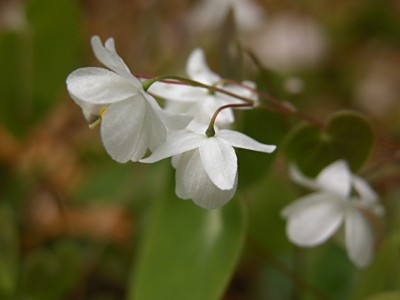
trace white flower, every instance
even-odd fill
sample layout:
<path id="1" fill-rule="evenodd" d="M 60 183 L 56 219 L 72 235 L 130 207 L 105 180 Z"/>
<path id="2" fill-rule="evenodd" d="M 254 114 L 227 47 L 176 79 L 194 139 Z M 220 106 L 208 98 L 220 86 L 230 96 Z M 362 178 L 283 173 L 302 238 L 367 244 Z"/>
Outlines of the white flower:
<path id="1" fill-rule="evenodd" d="M 183 114 L 187 114 L 193 116 L 195 121 L 206 125 L 210 120 L 214 112 L 222 105 L 237 103 L 243 103 L 241 100 L 221 93 L 210 93 L 208 89 L 184 85 L 171 84 L 160 82 L 156 82 L 150 87 L 149 92 L 159 96 L 168 100 L 165 109 L 170 112 Z M 202 49 L 197 48 L 191 54 L 188 59 L 186 67 L 186 72 L 189 78 L 198 82 L 209 85 L 215 85 L 237 95 L 251 99 L 256 103 L 258 98 L 250 89 L 236 85 L 223 85 L 219 84 L 221 77 L 210 70 L 206 62 L 205 56 Z M 233 110 L 229 108 L 222 111 L 219 115 L 216 124 L 219 127 L 225 127 L 234 122 Z M 241 83 L 251 88 L 255 87 L 254 83 L 249 81 L 245 81 Z"/>
<path id="2" fill-rule="evenodd" d="M 249 41 L 250 47 L 265 66 L 283 72 L 289 72 L 299 69 L 313 67 L 319 64 L 324 57 L 327 50 L 327 44 L 326 37 L 321 26 L 310 18 L 286 13 L 271 18 L 264 27 L 263 31 L 256 35 Z"/>
<path id="3" fill-rule="evenodd" d="M 261 27 L 265 18 L 265 14 L 262 7 L 256 1 L 250 0 L 205 0 L 196 2 L 196 4 L 190 12 L 188 18 L 189 28 L 198 31 L 210 30 L 214 29 L 223 22 L 224 19 L 231 8 L 234 8 L 235 19 L 239 30 L 243 30 L 247 32 L 253 32 Z"/>
<path id="4" fill-rule="evenodd" d="M 118 162 L 137 161 L 144 156 L 148 148 L 153 149 L 166 139 L 166 130 L 161 109 L 155 99 L 144 91 L 141 83 L 136 77 L 132 75 L 128 68 L 116 52 L 113 39 L 107 39 L 104 48 L 99 37 L 94 35 L 91 40 L 93 51 L 98 60 L 110 69 L 94 67 L 81 68 L 71 73 L 67 79 L 67 89 L 74 101 L 82 108 L 84 113 L 88 118 L 92 115 L 99 115 L 102 108 L 101 136 L 104 146 L 111 157 Z"/>
<path id="5" fill-rule="evenodd" d="M 292 166 L 291 171 L 292 178 L 299 184 L 318 191 L 301 198 L 296 202 L 283 209 L 282 214 L 288 221 L 287 226 L 288 238 L 297 245 L 307 247 L 321 244 L 331 237 L 344 222 L 345 228 L 345 243 L 350 259 L 359 267 L 364 267 L 371 261 L 373 254 L 373 233 L 370 224 L 362 211 L 368 211 L 380 215 L 383 211 L 381 206 L 377 203 L 378 199 L 376 194 L 363 179 L 351 173 L 345 161 L 339 160 L 324 168 L 314 180 L 306 177 Z"/>
<path id="6" fill-rule="evenodd" d="M 237 147 L 261 152 L 270 153 L 275 150 L 276 146 L 262 144 L 243 134 L 235 131 L 222 129 L 216 132 L 215 136 L 211 137 L 207 137 L 203 131 L 196 132 L 188 130 L 176 132 L 168 137 L 165 143 L 160 146 L 148 157 L 140 162 L 151 163 L 173 156 L 173 164 L 176 169 L 176 192 L 178 196 L 184 199 L 191 199 L 198 205 L 204 208 L 212 209 L 221 207 L 232 198 L 236 190 L 237 184 L 237 158 L 233 147 Z"/>

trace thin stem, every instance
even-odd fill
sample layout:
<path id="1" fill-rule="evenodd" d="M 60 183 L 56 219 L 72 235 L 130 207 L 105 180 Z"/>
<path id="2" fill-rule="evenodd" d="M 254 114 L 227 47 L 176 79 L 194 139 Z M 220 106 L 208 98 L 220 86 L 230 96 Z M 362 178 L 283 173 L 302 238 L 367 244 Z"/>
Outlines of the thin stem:
<path id="1" fill-rule="evenodd" d="M 249 107 L 250 107 L 253 105 L 249 103 L 243 103 L 241 104 L 229 104 L 221 106 L 215 111 L 211 119 L 208 127 L 206 131 L 206 133 L 207 137 L 211 137 L 215 135 L 215 131 L 214 127 L 216 119 L 219 113 L 223 110 L 227 108 Z"/>
<path id="2" fill-rule="evenodd" d="M 212 92 L 216 92 L 224 94 L 240 100 L 249 104 L 254 105 L 254 101 L 246 97 L 241 96 L 231 92 L 215 86 L 211 86 L 206 84 L 179 76 L 162 75 L 156 77 L 150 78 L 143 82 L 142 83 L 144 90 L 147 91 L 154 82 L 160 81 L 168 83 L 177 84 L 185 84 L 193 86 L 207 89 Z M 135 75 L 139 77 L 141 75 Z M 144 78 L 146 77 L 141 77 Z"/>
<path id="3" fill-rule="evenodd" d="M 255 93 L 262 98 L 267 101 L 274 106 L 275 110 L 287 115 L 293 115 L 301 119 L 305 120 L 314 125 L 321 128 L 324 126 L 324 122 L 311 116 L 298 111 L 296 108 L 288 104 L 278 100 L 274 97 L 266 92 L 264 92 L 237 81 L 229 79 L 222 79 L 218 82 L 235 85 L 245 88 L 254 93 Z M 258 105 L 265 108 L 270 108 L 265 105 L 266 104 Z"/>
<path id="4" fill-rule="evenodd" d="M 274 110 L 281 113 L 288 115 L 292 115 L 296 117 L 306 121 L 320 128 L 324 128 L 324 122 L 311 116 L 301 112 L 297 110 L 292 106 L 278 100 L 269 94 L 265 92 L 257 90 L 257 89 L 236 81 L 228 79 L 222 79 L 217 82 L 235 85 L 243 87 L 256 94 L 270 104 L 272 104 Z M 218 87 L 214 85 L 212 86 L 182 77 L 165 75 L 156 77 L 153 78 L 145 75 L 136 74 L 137 77 L 149 79 L 143 82 L 144 89 L 147 90 L 151 85 L 157 81 L 174 84 L 185 84 L 197 87 L 205 88 L 214 93 L 217 92 L 233 97 L 250 104 L 254 105 L 255 101 L 250 99 L 223 89 Z M 263 103 L 257 105 L 266 109 L 272 109 L 264 103 Z"/>

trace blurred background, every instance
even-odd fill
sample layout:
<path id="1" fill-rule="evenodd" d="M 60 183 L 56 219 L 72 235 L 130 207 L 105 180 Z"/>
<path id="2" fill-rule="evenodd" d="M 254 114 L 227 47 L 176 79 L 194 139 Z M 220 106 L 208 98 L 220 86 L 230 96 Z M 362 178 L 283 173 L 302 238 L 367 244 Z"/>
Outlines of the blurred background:
<path id="1" fill-rule="evenodd" d="M 280 209 L 304 192 L 287 180 L 285 159 L 280 153 L 266 159 L 256 154 L 239 153 L 240 183 L 239 194 L 248 205 L 248 229 L 236 267 L 225 284 L 222 299 L 361 299 L 375 292 L 400 289 L 399 265 L 393 264 L 399 253 L 399 225 L 400 174 L 399 170 L 400 104 L 400 0 L 373 1 L 357 0 L 320 1 L 212 0 L 25 0 L 0 0 L 0 299 L 126 299 L 134 287 L 133 273 L 138 263 L 138 251 L 153 209 L 162 198 L 173 197 L 173 174 L 168 161 L 154 165 L 118 164 L 108 157 L 102 145 L 98 129 L 90 130 L 80 110 L 68 96 L 64 83 L 68 74 L 79 67 L 99 65 L 90 48 L 90 36 L 114 37 L 118 52 L 134 74 L 159 75 L 164 74 L 185 75 L 185 60 L 195 47 L 204 47 L 211 69 L 227 78 L 252 80 L 282 101 L 288 101 L 306 113 L 322 120 L 338 109 L 351 109 L 364 113 L 371 120 L 377 140 L 363 173 L 380 194 L 388 212 L 386 222 L 378 228 L 378 249 L 385 249 L 376 266 L 364 272 L 357 270 L 348 260 L 342 247 L 335 240 L 314 249 L 301 250 L 289 244 L 285 236 L 284 223 L 279 215 Z M 301 120 L 269 112 L 238 115 L 238 128 L 261 141 L 280 144 L 291 127 Z M 153 276 L 169 276 L 165 270 Z"/>

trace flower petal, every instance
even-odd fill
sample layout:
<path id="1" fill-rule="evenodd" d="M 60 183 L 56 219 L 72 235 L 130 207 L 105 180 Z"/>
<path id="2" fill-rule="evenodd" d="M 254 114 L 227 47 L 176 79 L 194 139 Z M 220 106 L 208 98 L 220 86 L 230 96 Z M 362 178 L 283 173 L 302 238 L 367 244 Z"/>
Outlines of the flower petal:
<path id="1" fill-rule="evenodd" d="M 188 164 L 194 153 L 198 149 L 192 150 L 172 157 L 172 164 L 176 170 L 175 179 L 175 192 L 178 197 L 185 200 L 191 198 L 190 193 L 186 189 L 186 184 L 185 184 L 187 176 L 193 176 L 192 172 L 193 173 L 199 170 L 188 170 Z"/>
<path id="2" fill-rule="evenodd" d="M 98 60 L 107 67 L 115 72 L 121 76 L 126 78 L 130 80 L 134 86 L 138 89 L 142 88 L 141 82 L 135 77 L 131 73 L 126 65 L 122 59 L 117 53 L 115 47 L 114 40 L 111 38 L 107 40 L 104 47 L 99 37 L 100 36 L 93 36 L 91 39 L 92 48 L 95 55 Z"/>
<path id="3" fill-rule="evenodd" d="M 374 202 L 378 201 L 378 196 L 375 192 L 368 184 L 365 180 L 360 177 L 353 175 L 353 185 L 356 191 L 359 195 L 362 200 L 371 201 L 369 202 Z"/>
<path id="4" fill-rule="evenodd" d="M 220 80 L 219 76 L 211 71 L 208 66 L 206 62 L 204 51 L 199 48 L 193 50 L 188 59 L 186 67 L 186 71 L 189 77 L 194 80 L 206 84 L 211 85 Z"/>
<path id="5" fill-rule="evenodd" d="M 149 134 L 146 132 L 144 122 L 146 118 L 146 104 L 144 99 L 139 95 L 131 99 L 110 105 L 103 114 L 103 118 L 101 126 L 101 134 L 104 145 L 109 155 L 115 160 L 119 162 L 126 162 L 130 159 L 135 161 L 143 157 L 148 147 Z"/>
<path id="6" fill-rule="evenodd" d="M 144 120 L 147 132 L 146 134 L 149 135 L 149 143 L 148 148 L 152 151 L 166 140 L 167 130 L 163 121 L 162 115 L 161 113 L 162 111 L 155 100 L 149 95 L 143 92 L 143 96 L 145 96 L 146 102 L 145 100 L 146 108 L 146 116 Z"/>
<path id="7" fill-rule="evenodd" d="M 329 165 L 322 170 L 316 178 L 316 182 L 319 188 L 323 190 L 331 192 L 346 198 L 350 195 L 351 189 L 352 179 L 352 175 L 350 171 L 346 161 L 342 160 L 338 160 Z"/>
<path id="8" fill-rule="evenodd" d="M 218 137 L 223 139 L 227 141 L 228 143 L 234 147 L 256 151 L 262 152 L 269 153 L 273 152 L 276 148 L 276 146 L 275 145 L 271 145 L 263 144 L 255 140 L 240 132 L 235 131 L 231 130 L 220 130 L 217 134 Z"/>
<path id="9" fill-rule="evenodd" d="M 176 176 L 176 191 L 178 196 L 185 199 L 189 198 L 193 200 L 194 203 L 203 208 L 212 209 L 219 208 L 228 202 L 235 195 L 237 184 L 237 177 L 231 190 L 220 190 L 214 185 L 205 171 L 201 159 L 200 154 L 198 150 L 193 150 L 182 155 L 177 167 Z"/>
<path id="10" fill-rule="evenodd" d="M 345 218 L 345 233 L 346 247 L 350 258 L 356 266 L 360 267 L 364 267 L 368 265 L 372 259 L 373 255 L 373 234 L 370 225 L 367 220 L 360 211 L 354 208 L 350 208 L 346 211 Z"/>
<path id="11" fill-rule="evenodd" d="M 67 84 L 67 88 L 73 99 L 79 104 L 81 104 L 75 100 L 86 102 L 93 104 L 109 104 L 125 100 L 138 94 L 139 93 L 137 89 L 132 83 L 132 82 L 124 78 L 113 72 L 103 68 L 88 67 L 86 68 L 81 68 L 76 70 L 69 75 L 66 82 Z"/>
<path id="12" fill-rule="evenodd" d="M 208 94 L 208 90 L 204 88 L 196 87 L 180 84 L 174 84 L 166 83 L 158 81 L 158 82 L 153 83 L 150 87 L 148 91 L 162 98 L 175 102 L 195 102 L 199 101 Z"/>
<path id="13" fill-rule="evenodd" d="M 213 183 L 221 190 L 230 190 L 234 185 L 237 174 L 237 159 L 236 154 L 232 146 L 231 146 L 225 141 L 216 137 L 207 138 L 200 146 L 199 150 L 202 163 L 205 171 Z"/>
<path id="14" fill-rule="evenodd" d="M 291 164 L 289 167 L 289 172 L 290 176 L 293 180 L 293 181 L 302 186 L 313 190 L 317 190 L 318 188 L 318 186 L 316 182 L 310 178 L 305 176 L 297 167 L 296 165 Z"/>
<path id="15" fill-rule="evenodd" d="M 203 135 L 193 133 L 189 131 L 184 130 L 170 135 L 165 142 L 155 149 L 153 153 L 148 157 L 144 159 L 140 160 L 140 162 L 147 163 L 152 163 L 163 159 L 169 157 L 192 150 L 198 147 L 201 143 L 206 137 Z"/>
<path id="16" fill-rule="evenodd" d="M 295 203 L 287 207 L 282 211 L 282 215 L 288 219 L 287 228 L 287 233 L 289 240 L 300 246 L 313 246 L 318 245 L 324 242 L 332 236 L 341 224 L 343 220 L 343 209 L 335 196 L 331 194 L 323 193 L 315 193 L 300 199 Z"/>

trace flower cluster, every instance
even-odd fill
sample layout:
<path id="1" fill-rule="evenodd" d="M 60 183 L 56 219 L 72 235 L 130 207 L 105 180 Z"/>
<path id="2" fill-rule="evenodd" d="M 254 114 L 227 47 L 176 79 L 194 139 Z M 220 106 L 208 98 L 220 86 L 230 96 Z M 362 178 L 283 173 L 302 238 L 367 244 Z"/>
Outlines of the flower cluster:
<path id="1" fill-rule="evenodd" d="M 198 206 L 211 209 L 221 207 L 233 197 L 236 191 L 238 176 L 238 165 L 234 147 L 269 153 L 275 150 L 276 146 L 263 144 L 239 132 L 229 129 L 235 118 L 231 108 L 243 106 L 252 107 L 257 103 L 257 96 L 252 92 L 253 82 L 244 82 L 240 85 L 225 85 L 219 76 L 211 71 L 206 63 L 203 51 L 199 49 L 194 50 L 187 63 L 187 73 L 190 79 L 198 83 L 194 86 L 152 81 L 150 85 L 133 75 L 116 51 L 113 39 L 108 39 L 103 46 L 99 37 L 94 36 L 91 41 L 95 57 L 108 68 L 89 67 L 81 68 L 71 73 L 67 79 L 67 89 L 72 98 L 82 109 L 84 114 L 89 121 L 95 120 L 92 124 L 101 123 L 101 135 L 104 146 L 109 155 L 115 160 L 122 163 L 130 161 L 148 163 L 155 162 L 168 157 L 172 157 L 172 163 L 176 171 L 176 194 L 182 199 L 192 199 Z M 166 104 L 163 109 L 150 93 L 166 99 Z M 150 157 L 145 155 L 151 150 Z M 246 99 L 245 104 L 239 99 Z"/>
<path id="2" fill-rule="evenodd" d="M 345 160 L 339 160 L 329 165 L 321 171 L 315 180 L 305 177 L 296 167 L 292 166 L 291 171 L 291 176 L 294 181 L 307 188 L 316 191 L 310 195 L 304 196 L 294 203 L 286 207 L 282 212 L 283 217 L 287 219 L 287 234 L 290 240 L 297 245 L 307 247 L 315 246 L 323 243 L 328 239 L 344 224 L 345 244 L 350 259 L 359 267 L 367 266 L 372 259 L 374 244 L 373 232 L 367 215 L 383 215 L 383 208 L 379 204 L 377 195 L 362 178 L 352 174 Z"/>
<path id="3" fill-rule="evenodd" d="M 238 164 L 234 147 L 267 153 L 273 152 L 277 146 L 264 144 L 230 128 L 235 120 L 233 109 L 256 107 L 258 101 L 254 83 L 249 81 L 234 84 L 211 71 L 207 64 L 204 53 L 201 49 L 196 49 L 191 53 L 186 66 L 187 78 L 161 76 L 148 79 L 140 78 L 133 75 L 116 51 L 113 39 L 108 39 L 103 46 L 99 37 L 94 36 L 91 41 L 95 57 L 108 68 L 91 67 L 81 68 L 71 73 L 67 79 L 67 88 L 72 98 L 81 108 L 91 127 L 101 124 L 101 136 L 105 149 L 114 160 L 122 163 L 129 162 L 153 163 L 171 156 L 176 173 L 175 193 L 182 199 L 191 199 L 198 206 L 209 209 L 219 208 L 232 199 L 237 189 L 238 177 Z M 287 235 L 295 245 L 307 247 L 319 245 L 331 237 L 344 223 L 345 245 L 350 258 L 358 267 L 364 267 L 371 261 L 374 250 L 374 236 L 369 217 L 383 215 L 383 209 L 378 202 L 378 196 L 362 178 L 352 174 L 346 160 L 338 160 L 323 169 L 314 180 L 305 176 L 295 166 L 291 166 L 290 173 L 293 180 L 299 184 L 315 191 L 283 209 L 282 215 L 287 221 Z M 165 103 L 162 108 L 153 96 L 163 98 Z"/>

